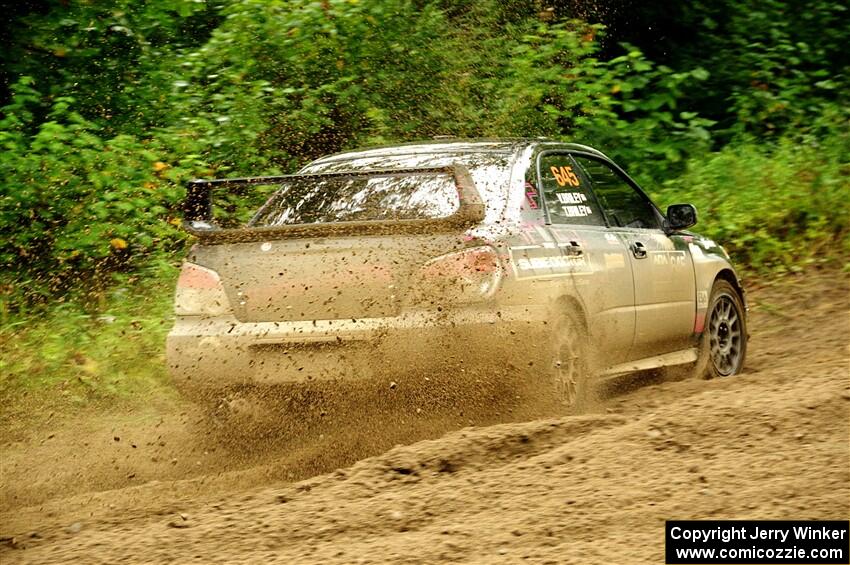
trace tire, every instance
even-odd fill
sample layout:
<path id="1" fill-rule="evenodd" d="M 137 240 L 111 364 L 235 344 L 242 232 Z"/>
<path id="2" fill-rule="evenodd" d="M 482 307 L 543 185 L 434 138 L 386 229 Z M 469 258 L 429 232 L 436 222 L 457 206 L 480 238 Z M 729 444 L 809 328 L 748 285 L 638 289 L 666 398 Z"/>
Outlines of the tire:
<path id="1" fill-rule="evenodd" d="M 737 375 L 742 371 L 746 357 L 747 337 L 746 316 L 741 298 L 737 290 L 726 280 L 716 280 L 712 289 L 706 314 L 704 330 L 700 340 L 698 359 L 695 369 L 696 376 L 707 379 Z"/>
<path id="2" fill-rule="evenodd" d="M 589 369 L 588 354 L 589 350 L 587 332 L 574 313 L 567 311 L 560 316 L 555 322 L 551 342 L 551 366 L 549 367 L 550 381 L 553 386 L 555 400 L 560 407 L 574 408 L 582 404 L 587 400 L 588 390 L 588 377 Z"/>

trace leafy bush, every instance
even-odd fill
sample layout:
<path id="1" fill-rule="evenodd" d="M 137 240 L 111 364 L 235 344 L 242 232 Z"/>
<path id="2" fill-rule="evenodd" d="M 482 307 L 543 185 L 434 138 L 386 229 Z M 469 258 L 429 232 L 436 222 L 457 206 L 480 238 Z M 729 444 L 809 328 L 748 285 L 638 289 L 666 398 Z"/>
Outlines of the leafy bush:
<path id="1" fill-rule="evenodd" d="M 391 0 L 386 2 L 237 0 L 223 10 L 226 19 L 202 48 L 181 55 L 181 68 L 185 69 L 175 101 L 181 115 L 178 128 L 198 137 L 208 160 L 223 170 L 255 173 L 276 168 L 290 169 L 296 164 L 343 147 L 431 135 L 440 131 L 431 118 L 429 110 L 443 101 L 435 99 L 436 86 L 446 79 L 447 53 L 439 44 L 447 38 L 448 23 L 439 11 L 428 5 L 420 7 L 408 0 Z"/>
<path id="2" fill-rule="evenodd" d="M 712 34 L 697 57 L 716 69 L 716 85 L 723 84 L 729 89 L 728 108 L 734 120 L 728 127 L 733 132 L 748 132 L 763 136 L 779 135 L 797 130 L 811 131 L 818 117 L 832 108 L 847 106 L 850 101 L 850 61 L 846 53 L 848 7 L 845 3 L 820 0 L 809 2 L 790 2 L 782 0 L 746 0 L 718 5 L 702 4 L 696 9 L 719 30 L 720 26 L 727 32 Z"/>
<path id="3" fill-rule="evenodd" d="M 44 122 L 32 124 L 31 103 L 40 98 L 26 76 L 16 84 L 13 102 L 3 110 L 5 115 L 0 122 L 0 168 L 4 180 L 0 193 L 0 229 L 5 235 L 0 242 L 0 262 L 6 299 L 14 297 L 16 302 L 46 299 L 81 284 L 105 285 L 110 271 L 127 269 L 139 264 L 139 259 L 156 250 L 168 250 L 182 237 L 175 228 L 176 220 L 172 211 L 179 194 L 173 181 L 186 173 L 166 164 L 165 150 L 155 141 L 142 141 L 126 134 L 104 139 L 98 126 L 73 110 L 74 99 L 57 96 Z"/>
<path id="4" fill-rule="evenodd" d="M 740 264 L 761 270 L 797 270 L 808 264 L 850 257 L 850 130 L 837 128 L 825 139 L 800 140 L 787 135 L 774 146 L 760 144 L 754 139 L 732 143 L 718 152 L 690 161 L 686 173 L 665 183 L 655 192 L 658 202 L 690 201 L 698 207 L 701 220 L 697 230 L 723 243 Z"/>
<path id="5" fill-rule="evenodd" d="M 121 133 L 145 136 L 147 128 L 167 126 L 173 118 L 173 111 L 166 97 L 179 69 L 173 64 L 180 51 L 203 44 L 220 21 L 217 4 L 188 0 L 162 0 L 139 2 L 132 0 L 112 0 L 108 2 L 84 2 L 14 3 L 7 8 L 17 18 L 8 30 L 8 39 L 0 55 L 0 65 L 11 78 L 3 87 L 16 83 L 16 77 L 33 77 L 44 98 L 43 108 L 36 108 L 39 122 L 43 112 L 49 110 L 57 97 L 75 98 L 75 110 L 83 117 L 98 124 L 107 138 Z M 0 98 L 0 106 L 8 102 Z"/>
<path id="6" fill-rule="evenodd" d="M 466 136 L 544 136 L 593 144 L 609 152 L 647 186 L 666 181 L 664 194 L 693 193 L 719 223 L 709 228 L 758 265 L 784 264 L 797 254 L 790 240 L 815 243 L 845 232 L 841 219 L 818 208 L 840 209 L 846 135 L 830 134 L 832 124 L 846 121 L 846 71 L 841 62 L 842 33 L 832 28 L 845 8 L 821 2 L 811 11 L 780 2 L 676 6 L 688 30 L 726 26 L 731 34 L 709 33 L 697 41 L 699 52 L 686 47 L 667 58 L 677 65 L 656 64 L 632 44 L 617 47 L 602 25 L 576 19 L 560 4 L 540 15 L 540 4 L 531 0 L 456 2 L 406 0 L 229 0 L 213 6 L 188 0 L 137 3 L 121 0 L 113 3 L 64 3 L 39 12 L 20 5 L 18 20 L 33 31 L 13 31 L 10 49 L 0 58 L 5 76 L 14 76 L 0 120 L 0 166 L 4 179 L 0 200 L 0 299 L 11 311 L 79 287 L 102 294 L 117 273 L 130 273 L 179 249 L 185 238 L 176 228 L 182 181 L 192 177 L 289 172 L 310 158 L 343 148 L 424 138 L 439 134 Z M 757 137 L 708 153 L 719 139 L 748 132 Z M 757 146 L 768 132 L 785 132 L 775 149 Z M 790 188 L 812 195 L 795 209 Z M 742 222 L 759 228 L 754 234 L 738 230 Z M 716 124 L 702 113 L 739 124 Z M 648 12 L 668 9 L 660 4 L 647 3 Z"/>
<path id="7" fill-rule="evenodd" d="M 699 117 L 696 112 L 679 110 L 680 100 L 687 91 L 696 89 L 709 74 L 701 67 L 683 73 L 649 62 L 638 49 L 625 44 L 627 54 L 603 62 L 597 58 L 604 29 L 577 20 L 565 24 L 541 25 L 524 36 L 512 50 L 496 99 L 501 101 L 493 127 L 487 133 L 493 135 L 542 135 L 590 144 L 606 149 L 613 157 L 640 165 L 635 172 L 640 179 L 668 178 L 681 170 L 679 162 L 708 148 L 710 139 L 708 128 L 714 123 Z"/>
<path id="8" fill-rule="evenodd" d="M 617 35 L 617 41 L 633 43 L 641 47 L 650 59 L 680 72 L 699 67 L 707 69 L 710 75 L 700 88 L 687 93 L 680 105 L 718 122 L 714 129 L 715 139 L 724 143 L 744 132 L 766 139 L 778 138 L 788 133 L 826 134 L 817 118 L 833 109 L 850 106 L 850 52 L 846 49 L 850 8 L 847 3 L 830 0 L 793 1 L 789 0 L 758 0 L 670 2 L 659 0 L 640 0 L 617 5 L 606 3 L 590 6 L 592 17 L 601 18 Z M 617 56 L 608 45 L 605 58 Z"/>

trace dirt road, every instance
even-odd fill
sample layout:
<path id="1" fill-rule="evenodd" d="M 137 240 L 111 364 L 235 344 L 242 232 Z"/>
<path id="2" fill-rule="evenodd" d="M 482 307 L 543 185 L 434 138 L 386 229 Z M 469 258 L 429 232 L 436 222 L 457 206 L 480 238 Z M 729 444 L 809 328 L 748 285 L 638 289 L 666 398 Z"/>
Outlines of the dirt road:
<path id="1" fill-rule="evenodd" d="M 663 563 L 663 521 L 670 518 L 845 519 L 850 515 L 850 291 L 847 274 L 815 273 L 751 291 L 751 346 L 745 375 L 714 381 L 649 382 L 645 379 L 625 380 L 602 402 L 583 415 L 464 429 L 436 439 L 398 447 L 347 468 L 293 483 L 286 480 L 334 464 L 319 447 L 238 460 L 197 438 L 198 415 L 181 404 L 140 414 L 71 417 L 5 443 L 0 485 L 0 563 L 278 562 L 283 563 L 467 562 L 490 563 Z"/>

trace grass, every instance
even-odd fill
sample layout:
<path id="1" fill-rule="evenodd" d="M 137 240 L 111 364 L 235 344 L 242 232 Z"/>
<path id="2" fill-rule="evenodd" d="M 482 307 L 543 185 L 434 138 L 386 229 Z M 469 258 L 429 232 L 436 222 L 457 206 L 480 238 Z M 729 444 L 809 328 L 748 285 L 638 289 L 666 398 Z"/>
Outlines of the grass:
<path id="1" fill-rule="evenodd" d="M 116 285 L 96 301 L 98 307 L 83 306 L 80 300 L 56 303 L 40 314 L 12 320 L 0 327 L 0 398 L 5 410 L 20 397 L 32 395 L 45 398 L 45 402 L 79 405 L 102 399 L 144 399 L 149 397 L 174 394 L 166 373 L 163 343 L 173 320 L 172 303 L 176 269 L 171 268 L 134 283 Z"/>

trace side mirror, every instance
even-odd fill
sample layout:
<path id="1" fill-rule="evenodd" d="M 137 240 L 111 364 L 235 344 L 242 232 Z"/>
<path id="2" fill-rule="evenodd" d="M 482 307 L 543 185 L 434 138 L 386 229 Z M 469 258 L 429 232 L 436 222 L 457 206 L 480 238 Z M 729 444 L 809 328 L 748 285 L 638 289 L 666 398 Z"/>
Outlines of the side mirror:
<path id="1" fill-rule="evenodd" d="M 682 230 L 697 224 L 697 210 L 692 204 L 675 204 L 669 206 L 667 210 L 667 219 L 670 230 Z"/>

